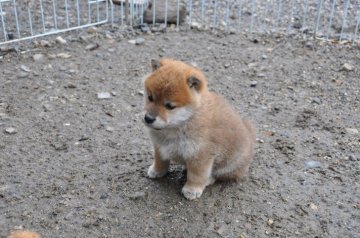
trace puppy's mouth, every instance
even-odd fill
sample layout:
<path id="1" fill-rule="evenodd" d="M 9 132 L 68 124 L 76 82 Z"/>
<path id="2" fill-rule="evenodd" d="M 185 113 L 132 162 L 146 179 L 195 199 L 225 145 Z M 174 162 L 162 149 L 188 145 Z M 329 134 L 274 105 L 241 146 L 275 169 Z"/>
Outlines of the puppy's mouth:
<path id="1" fill-rule="evenodd" d="M 143 118 L 143 124 L 144 122 L 145 126 L 151 129 L 159 131 L 163 129 L 165 128 L 160 128 L 155 126 L 152 124 L 147 123 Z"/>

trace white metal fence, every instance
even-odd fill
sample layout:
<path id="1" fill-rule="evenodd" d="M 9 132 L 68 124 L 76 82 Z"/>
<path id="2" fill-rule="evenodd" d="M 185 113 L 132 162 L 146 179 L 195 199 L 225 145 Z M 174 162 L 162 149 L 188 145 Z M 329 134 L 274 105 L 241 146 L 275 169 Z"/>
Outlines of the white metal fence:
<path id="1" fill-rule="evenodd" d="M 113 26 L 118 25 L 122 26 L 129 25 L 135 26 L 147 24 L 150 30 L 160 25 L 165 28 L 171 24 L 178 29 L 221 30 L 235 32 L 245 32 L 269 34 L 282 32 L 287 34 L 302 33 L 329 40 L 345 41 L 354 43 L 360 41 L 359 31 L 360 17 L 360 0 L 20 0 L 0 0 L 0 44 L 8 43 L 26 39 L 77 29 L 100 24 L 109 23 Z"/>

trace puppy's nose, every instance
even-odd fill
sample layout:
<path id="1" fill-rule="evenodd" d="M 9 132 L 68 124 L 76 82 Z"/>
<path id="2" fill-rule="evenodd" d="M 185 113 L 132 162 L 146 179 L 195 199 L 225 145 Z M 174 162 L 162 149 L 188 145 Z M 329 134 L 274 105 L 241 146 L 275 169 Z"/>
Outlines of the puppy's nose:
<path id="1" fill-rule="evenodd" d="M 152 124 L 156 119 L 156 118 L 147 114 L 146 114 L 144 119 L 147 124 Z"/>

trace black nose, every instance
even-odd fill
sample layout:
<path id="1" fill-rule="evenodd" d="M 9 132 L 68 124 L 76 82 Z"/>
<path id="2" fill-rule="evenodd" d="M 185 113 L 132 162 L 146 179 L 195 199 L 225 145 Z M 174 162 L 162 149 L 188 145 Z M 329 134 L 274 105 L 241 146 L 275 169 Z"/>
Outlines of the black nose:
<path id="1" fill-rule="evenodd" d="M 144 119 L 147 124 L 151 124 L 155 121 L 156 117 L 155 119 L 154 117 L 147 114 L 146 114 Z"/>

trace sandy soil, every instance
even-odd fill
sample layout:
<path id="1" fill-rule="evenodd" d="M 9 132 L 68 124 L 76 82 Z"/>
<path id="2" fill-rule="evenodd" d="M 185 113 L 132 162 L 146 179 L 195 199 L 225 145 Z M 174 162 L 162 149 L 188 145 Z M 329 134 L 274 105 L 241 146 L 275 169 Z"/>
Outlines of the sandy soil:
<path id="1" fill-rule="evenodd" d="M 325 45 L 315 42 L 276 37 L 211 34 L 198 32 L 188 32 L 120 37 L 110 32 L 105 38 L 103 33 L 82 33 L 81 41 L 75 33 L 62 36 L 67 40 L 66 44 L 55 43 L 54 38 L 49 38 L 50 46 L 21 46 L 17 52 L 2 53 L 0 65 L 0 237 L 5 236 L 12 229 L 29 229 L 39 232 L 44 237 L 342 237 L 357 238 L 360 233 L 360 193 L 359 189 L 360 163 L 360 91 L 360 49 L 337 45 Z M 150 72 L 150 59 L 164 56 L 183 60 L 202 69 L 208 77 L 210 88 L 226 97 L 242 115 L 251 118 L 257 124 L 258 136 L 256 156 L 246 181 L 240 184 L 230 183 L 218 183 L 207 188 L 201 198 L 195 201 L 188 201 L 179 193 L 186 179 L 180 166 L 174 166 L 165 178 L 154 180 L 146 178 L 146 171 L 151 162 L 151 143 L 141 121 L 143 101 L 141 93 L 143 76 Z M 98 99 L 100 92 L 110 92 L 110 99 Z M 127 41 L 138 37 L 143 38 L 137 46 Z"/>

